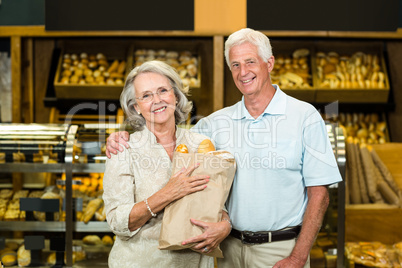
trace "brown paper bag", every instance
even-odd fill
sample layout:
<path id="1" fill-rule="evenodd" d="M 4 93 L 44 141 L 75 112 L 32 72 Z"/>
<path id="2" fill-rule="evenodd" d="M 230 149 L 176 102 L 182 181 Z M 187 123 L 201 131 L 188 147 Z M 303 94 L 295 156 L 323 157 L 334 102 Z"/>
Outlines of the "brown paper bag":
<path id="1" fill-rule="evenodd" d="M 234 157 L 229 153 L 225 151 L 216 151 L 207 154 L 193 153 L 188 154 L 184 153 L 175 152 L 173 160 L 173 167 L 172 174 L 174 174 L 184 167 L 187 168 L 195 163 L 200 163 L 200 166 L 194 171 L 192 175 L 205 174 L 211 176 L 207 186 L 204 190 L 188 195 L 166 206 L 164 213 L 159 241 L 159 249 L 172 250 L 178 250 L 186 248 L 191 248 L 195 244 L 182 245 L 182 242 L 187 239 L 199 235 L 203 233 L 203 229 L 190 223 L 191 218 L 207 222 L 217 222 L 221 220 L 222 210 L 229 193 L 234 178 L 236 167 Z M 224 257 L 218 245 L 216 249 L 205 255 L 216 257 Z"/>

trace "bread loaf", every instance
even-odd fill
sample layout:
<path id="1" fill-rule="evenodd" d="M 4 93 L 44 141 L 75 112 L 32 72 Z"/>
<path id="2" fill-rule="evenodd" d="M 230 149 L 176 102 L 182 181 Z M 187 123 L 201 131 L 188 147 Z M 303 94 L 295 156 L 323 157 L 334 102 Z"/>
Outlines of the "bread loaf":
<path id="1" fill-rule="evenodd" d="M 15 252 L 12 251 L 7 253 L 2 254 L 1 259 L 1 261 L 6 267 L 15 265 L 17 262 L 17 257 Z"/>
<path id="2" fill-rule="evenodd" d="M 188 153 L 188 149 L 186 145 L 185 144 L 181 144 L 177 146 L 176 151 L 177 152 L 184 153 Z"/>
<path id="3" fill-rule="evenodd" d="M 113 239 L 108 235 L 106 235 L 102 237 L 102 244 L 106 246 L 112 246 L 113 244 Z"/>
<path id="4" fill-rule="evenodd" d="M 30 265 L 31 261 L 31 254 L 30 250 L 26 250 L 24 245 L 20 246 L 20 247 L 17 252 L 18 264 L 19 267 L 25 267 Z"/>
<path id="5" fill-rule="evenodd" d="M 103 201 L 101 198 L 98 198 L 91 200 L 88 204 L 81 218 L 81 221 L 88 223 L 93 216 L 94 216 L 96 211 L 103 205 Z"/>
<path id="6" fill-rule="evenodd" d="M 102 205 L 95 213 L 95 219 L 98 221 L 105 221 L 106 219 L 106 214 L 104 209 L 104 205 Z"/>
<path id="7" fill-rule="evenodd" d="M 209 139 L 206 139 L 204 140 L 199 144 L 198 149 L 198 153 L 207 153 L 213 151 L 215 151 L 215 147 Z"/>
<path id="8" fill-rule="evenodd" d="M 19 247 L 19 244 L 17 242 L 13 241 L 8 241 L 7 243 L 6 241 L 5 247 L 8 249 L 15 251 L 17 251 Z"/>
<path id="9" fill-rule="evenodd" d="M 56 259 L 56 252 L 53 252 L 49 254 L 46 261 L 47 263 L 47 264 L 51 265 L 55 265 L 57 260 Z M 74 251 L 72 254 L 72 263 L 74 264 L 76 261 L 76 254 Z M 64 260 L 65 264 L 67 262 L 66 258 L 66 254 L 64 254 Z"/>
<path id="10" fill-rule="evenodd" d="M 88 235 L 84 237 L 82 241 L 83 241 L 84 244 L 89 245 L 97 245 L 102 244 L 102 242 L 99 236 L 95 235 Z"/>

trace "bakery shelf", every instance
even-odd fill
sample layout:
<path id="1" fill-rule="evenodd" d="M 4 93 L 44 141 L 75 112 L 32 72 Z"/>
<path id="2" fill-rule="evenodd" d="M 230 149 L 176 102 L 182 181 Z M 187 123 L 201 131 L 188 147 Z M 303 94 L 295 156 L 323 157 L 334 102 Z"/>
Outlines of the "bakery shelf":
<path id="1" fill-rule="evenodd" d="M 66 226 L 65 222 L 47 222 L 33 221 L 29 222 L 21 221 L 0 221 L 0 229 L 3 231 L 29 231 L 50 232 L 64 232 L 66 228 Z"/>
<path id="2" fill-rule="evenodd" d="M 316 91 L 315 103 L 324 103 L 338 101 L 342 103 L 387 103 L 390 90 L 390 86 L 388 74 L 383 52 L 383 43 L 379 42 L 349 42 L 319 41 L 315 43 L 315 52 L 313 55 L 313 71 L 314 87 Z M 375 80 L 373 74 L 381 72 L 384 77 L 382 88 L 371 80 Z M 333 62 L 329 61 L 325 66 L 320 66 L 319 61 L 324 56 L 330 59 L 332 57 L 337 61 Z M 319 78 L 319 68 L 328 69 L 323 71 L 323 75 L 332 77 L 329 79 Z M 339 63 L 346 63 L 345 67 L 350 73 L 341 73 Z M 377 67 L 380 69 L 371 68 L 374 66 L 374 59 L 371 64 L 369 60 L 370 57 L 378 59 Z M 352 80 L 345 81 L 339 80 L 341 76 L 350 75 Z M 330 87 L 331 82 L 336 83 L 343 83 L 343 86 L 336 86 Z M 362 75 L 363 79 L 357 82 L 358 75 Z M 354 82 L 360 86 L 351 86 Z M 329 70 L 327 67 L 332 67 L 333 71 Z M 363 68 L 367 71 L 365 76 Z M 355 60 L 352 61 L 353 56 L 355 56 Z M 322 86 L 327 82 L 326 86 Z M 359 59 L 362 59 L 360 63 Z"/>
<path id="3" fill-rule="evenodd" d="M 313 59 L 312 55 L 314 52 L 314 42 L 308 41 L 299 41 L 295 42 L 272 40 L 273 53 L 275 57 L 275 62 L 274 69 L 271 74 L 271 78 L 274 84 L 278 84 L 285 93 L 298 99 L 309 102 L 314 102 L 316 93 L 313 82 L 313 65 L 312 61 Z"/>
<path id="4" fill-rule="evenodd" d="M 27 173 L 44 172 L 61 173 L 65 172 L 65 164 L 63 163 L 48 164 L 32 163 L 3 163 L 5 164 L 0 164 L 0 168 L 2 172 L 22 172 Z"/>
<path id="5" fill-rule="evenodd" d="M 107 222 L 99 222 L 91 221 L 87 223 L 81 222 L 76 222 L 72 225 L 74 225 L 74 231 L 77 232 L 111 232 L 111 231 Z"/>
<path id="6" fill-rule="evenodd" d="M 64 232 L 66 228 L 65 222 L 52 222 L 30 221 L 0 221 L 0 229 L 3 231 L 22 231 L 55 232 Z M 111 232 L 107 222 L 90 222 L 86 223 L 82 222 L 73 222 L 73 231 L 78 232 Z"/>
<path id="7" fill-rule="evenodd" d="M 60 56 L 54 81 L 55 94 L 58 99 L 93 99 L 97 100 L 102 99 L 119 99 L 122 90 L 124 85 L 124 79 L 132 65 L 132 47 L 125 41 L 120 42 L 113 40 L 108 41 L 90 40 L 75 40 L 62 42 L 62 51 Z M 112 81 L 110 85 L 106 80 L 106 76 L 102 84 L 89 83 L 87 80 L 85 84 L 82 84 L 77 81 L 75 83 L 62 81 L 63 71 L 63 59 L 65 55 L 79 55 L 83 53 L 90 55 L 95 55 L 104 54 L 109 65 L 106 66 L 106 70 L 109 68 L 113 61 L 125 62 L 124 74 L 120 79 L 120 85 Z M 90 70 L 87 66 L 86 68 L 82 68 L 82 70 Z M 80 66 L 78 62 L 76 66 Z"/>
<path id="8" fill-rule="evenodd" d="M 62 173 L 66 172 L 66 163 L 54 163 L 50 164 L 36 163 L 0 163 L 0 169 L 2 173 L 13 173 L 11 172 L 19 173 L 17 172 L 30 173 L 44 172 L 55 173 Z M 72 172 L 77 173 L 88 173 L 92 172 L 99 173 L 103 173 L 105 168 L 105 163 L 74 163 L 72 166 Z"/>
<path id="9" fill-rule="evenodd" d="M 71 170 L 75 173 L 88 173 L 92 172 L 99 173 L 103 173 L 105 169 L 105 164 L 99 163 L 89 163 L 85 164 L 73 164 L 73 170 Z"/>

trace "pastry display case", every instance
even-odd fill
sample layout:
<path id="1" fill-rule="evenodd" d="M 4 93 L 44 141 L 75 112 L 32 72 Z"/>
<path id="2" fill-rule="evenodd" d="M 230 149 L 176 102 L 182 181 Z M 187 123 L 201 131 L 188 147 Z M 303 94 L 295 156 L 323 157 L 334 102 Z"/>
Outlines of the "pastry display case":
<path id="1" fill-rule="evenodd" d="M 33 124 L 2 124 L 0 130 L 0 164 L 2 164 L 2 171 L 13 171 L 17 172 L 25 169 L 25 166 L 33 172 L 37 170 L 60 171 L 65 160 L 66 139 L 69 125 Z"/>
<path id="2" fill-rule="evenodd" d="M 8 243 L 16 243 L 29 245 L 28 240 L 33 237 L 44 240 L 43 246 L 40 250 L 41 259 L 39 264 L 52 266 L 56 260 L 54 254 L 59 253 L 52 250 L 52 241 L 56 238 L 61 238 L 63 242 L 62 250 L 65 254 L 64 263 L 70 267 L 76 262 L 87 267 L 105 256 L 105 252 L 110 250 L 112 238 L 112 234 L 105 220 L 105 216 L 103 212 L 102 187 L 102 180 L 105 158 L 104 151 L 107 134 L 120 130 L 120 125 L 110 124 L 106 125 L 92 124 L 74 125 L 33 124 L 0 124 L 0 154 L 2 158 L 0 165 L 0 238 L 0 251 L 9 250 Z M 49 175 L 41 187 L 25 183 L 24 175 L 33 180 L 37 179 L 37 173 Z M 100 243 L 87 239 L 89 235 L 101 237 Z M 14 239 L 16 233 L 23 234 L 23 239 L 19 242 Z M 32 265 L 36 259 L 32 255 Z M 108 264 L 103 259 L 104 267 Z"/>

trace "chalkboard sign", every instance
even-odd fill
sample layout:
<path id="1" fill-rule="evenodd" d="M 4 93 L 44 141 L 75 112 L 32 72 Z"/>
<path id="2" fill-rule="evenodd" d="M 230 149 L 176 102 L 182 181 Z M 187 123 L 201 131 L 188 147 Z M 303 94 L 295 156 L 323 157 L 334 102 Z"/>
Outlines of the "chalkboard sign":
<path id="1" fill-rule="evenodd" d="M 14 26 L 21 25 L 44 25 L 45 9 L 45 0 L 1 0 L 0 9 L 0 25 L 10 25 Z"/>
<path id="2" fill-rule="evenodd" d="M 400 0 L 389 0 L 385 1 L 371 0 L 341 0 L 333 1 L 311 0 L 307 1 L 293 0 L 276 0 L 272 1 L 260 0 L 247 0 L 247 27 L 257 30 L 274 30 L 313 31 L 317 30 L 326 31 L 394 31 L 398 28 L 399 18 Z"/>
<path id="3" fill-rule="evenodd" d="M 47 31 L 55 30 L 64 31 L 101 31 L 124 30 L 145 30 L 149 31 L 156 30 L 183 30 L 194 31 L 194 1 L 190 0 L 168 0 L 138 1 L 116 0 L 112 1 L 108 0 L 73 0 L 65 1 L 45 0 L 45 27 Z"/>

